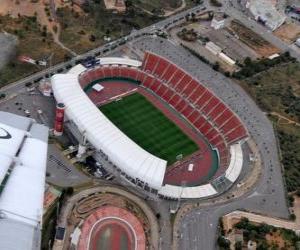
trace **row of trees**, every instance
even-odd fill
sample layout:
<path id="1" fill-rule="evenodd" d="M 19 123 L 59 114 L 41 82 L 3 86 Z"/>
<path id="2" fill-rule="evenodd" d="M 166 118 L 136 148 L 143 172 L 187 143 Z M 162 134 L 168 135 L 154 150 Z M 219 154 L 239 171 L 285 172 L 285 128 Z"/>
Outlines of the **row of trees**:
<path id="1" fill-rule="evenodd" d="M 296 60 L 295 58 L 291 57 L 289 52 L 286 52 L 273 59 L 265 58 L 258 60 L 251 60 L 251 58 L 247 57 L 242 64 L 238 64 L 241 68 L 241 70 L 232 74 L 232 76 L 238 79 L 243 79 L 249 77 L 250 77 L 256 74 L 267 70 L 273 67 L 282 63 L 291 62 L 295 62 Z"/>

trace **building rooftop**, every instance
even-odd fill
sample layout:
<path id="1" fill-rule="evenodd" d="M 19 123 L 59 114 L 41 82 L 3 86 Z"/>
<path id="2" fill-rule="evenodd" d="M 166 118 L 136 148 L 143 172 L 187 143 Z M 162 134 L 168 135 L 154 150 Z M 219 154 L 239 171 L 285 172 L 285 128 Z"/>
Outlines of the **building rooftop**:
<path id="1" fill-rule="evenodd" d="M 1 163 L 0 178 L 0 249 L 15 250 L 34 250 L 40 248 L 40 234 L 43 209 L 43 201 L 47 155 L 48 135 L 48 128 L 42 125 L 38 124 L 32 119 L 0 111 L 0 159 Z"/>

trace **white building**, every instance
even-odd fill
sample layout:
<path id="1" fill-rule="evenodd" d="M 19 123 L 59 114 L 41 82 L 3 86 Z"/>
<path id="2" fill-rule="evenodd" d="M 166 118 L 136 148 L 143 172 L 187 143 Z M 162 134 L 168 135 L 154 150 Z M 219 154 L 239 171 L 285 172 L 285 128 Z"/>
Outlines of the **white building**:
<path id="1" fill-rule="evenodd" d="M 225 27 L 225 21 L 224 14 L 222 13 L 216 13 L 216 15 L 215 13 L 211 22 L 211 27 L 212 27 L 216 30 L 220 29 Z"/>
<path id="2" fill-rule="evenodd" d="M 248 0 L 246 4 L 246 6 L 254 17 L 256 21 L 260 21 L 264 23 L 270 30 L 274 31 L 284 23 L 286 18 L 284 15 L 277 11 L 274 5 L 268 0 Z"/>
<path id="3" fill-rule="evenodd" d="M 0 160 L 1 164 L 0 173 L 0 249 L 11 250 L 36 250 L 40 249 L 40 243 L 43 209 L 43 204 L 47 155 L 48 128 L 42 125 L 38 124 L 32 119 L 19 116 L 5 112 L 0 111 Z"/>

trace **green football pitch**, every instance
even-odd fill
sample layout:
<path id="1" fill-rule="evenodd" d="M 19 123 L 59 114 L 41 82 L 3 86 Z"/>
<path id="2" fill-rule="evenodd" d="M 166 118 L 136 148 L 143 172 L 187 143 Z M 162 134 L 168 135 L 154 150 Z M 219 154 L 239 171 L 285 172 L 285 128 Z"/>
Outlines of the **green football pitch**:
<path id="1" fill-rule="evenodd" d="M 124 133 L 141 147 L 152 154 L 167 161 L 169 165 L 175 162 L 178 155 L 187 156 L 198 150 L 198 145 L 185 134 L 159 110 L 143 96 L 137 93 L 125 97 L 118 101 L 112 102 L 100 107 L 101 112 L 109 119 Z"/>

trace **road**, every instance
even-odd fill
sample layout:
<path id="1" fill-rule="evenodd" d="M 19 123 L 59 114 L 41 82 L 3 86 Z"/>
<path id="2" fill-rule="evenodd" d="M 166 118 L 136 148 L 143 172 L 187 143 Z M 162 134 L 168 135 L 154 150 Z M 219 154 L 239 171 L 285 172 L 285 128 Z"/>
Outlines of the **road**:
<path id="1" fill-rule="evenodd" d="M 238 20 L 247 27 L 251 29 L 255 32 L 260 35 L 267 41 L 274 45 L 283 51 L 289 51 L 291 55 L 297 59 L 299 62 L 300 60 L 300 52 L 291 45 L 289 45 L 284 42 L 277 37 L 269 30 L 265 27 L 258 23 L 254 20 L 249 18 L 246 16 L 238 9 L 231 6 L 230 1 L 226 0 L 228 1 L 223 1 L 223 6 L 225 6 L 221 9 L 228 14 L 230 16 Z"/>
<path id="2" fill-rule="evenodd" d="M 41 78 L 43 78 L 53 74 L 65 71 L 70 66 L 74 66 L 76 62 L 89 56 L 99 56 L 110 52 L 118 47 L 120 43 L 129 42 L 142 36 L 154 34 L 156 30 L 161 29 L 161 30 L 170 28 L 184 22 L 186 15 L 193 13 L 197 14 L 204 11 L 210 10 L 221 11 L 225 11 L 226 13 L 239 20 L 247 27 L 253 30 L 259 34 L 265 39 L 279 48 L 284 51 L 289 51 L 291 55 L 300 61 L 300 52 L 292 46 L 285 43 L 275 36 L 264 27 L 253 20 L 247 17 L 237 8 L 233 8 L 229 0 L 223 1 L 223 8 L 217 8 L 209 5 L 208 1 L 206 1 L 202 4 L 187 10 L 180 12 L 157 23 L 139 30 L 136 30 L 127 36 L 116 40 L 110 43 L 92 50 L 84 54 L 79 55 L 66 62 L 59 64 L 13 83 L 2 88 L 0 91 L 8 93 L 18 92 L 28 82 L 34 82 Z M 202 9 L 206 6 L 206 10 Z"/>
<path id="3" fill-rule="evenodd" d="M 220 97 L 233 110 L 237 113 L 247 127 L 250 134 L 261 154 L 263 161 L 263 172 L 257 186 L 238 199 L 228 199 L 228 201 L 221 204 L 215 204 L 210 201 L 209 208 L 203 205 L 203 201 L 194 201 L 199 203 L 199 208 L 188 211 L 186 215 L 182 219 L 177 232 L 179 236 L 177 249 L 184 250 L 194 249 L 205 250 L 211 250 L 215 249 L 216 234 L 219 217 L 227 213 L 237 209 L 245 209 L 256 212 L 285 218 L 289 215 L 286 203 L 283 181 L 281 173 L 281 166 L 278 157 L 277 145 L 272 125 L 266 116 L 257 106 L 244 90 L 230 80 L 219 73 L 214 71 L 211 67 L 205 64 L 181 47 L 169 41 L 159 38 L 142 38 L 133 44 L 134 47 L 143 51 L 148 50 L 161 55 L 172 61 L 184 69 L 205 85 Z M 185 237 L 180 238 L 182 233 Z M 249 166 L 244 164 L 244 168 Z M 199 229 L 199 222 L 201 225 Z"/>
<path id="4" fill-rule="evenodd" d="M 210 250 L 215 249 L 216 234 L 219 217 L 227 213 L 237 209 L 246 209 L 263 213 L 268 213 L 280 217 L 287 217 L 288 213 L 281 174 L 281 167 L 278 158 L 278 153 L 276 147 L 276 141 L 271 124 L 267 118 L 257 107 L 251 98 L 238 86 L 233 83 L 222 75 L 216 72 L 183 49 L 166 40 L 151 38 L 151 34 L 155 33 L 156 29 L 163 29 L 172 27 L 184 21 L 184 17 L 191 12 L 196 13 L 202 9 L 204 5 L 201 5 L 179 13 L 153 25 L 134 32 L 128 36 L 117 40 L 71 59 L 70 61 L 59 64 L 2 88 L 0 92 L 4 92 L 9 95 L 22 92 L 25 84 L 29 82 L 37 82 L 40 78 L 48 77 L 52 74 L 66 71 L 68 67 L 75 65 L 78 60 L 91 56 L 102 56 L 112 52 L 122 43 L 137 41 L 134 45 L 144 50 L 149 49 L 170 59 L 182 67 L 206 85 L 232 108 L 241 118 L 246 125 L 260 150 L 264 161 L 264 171 L 261 179 L 257 187 L 239 200 L 230 200 L 226 203 L 215 205 L 209 203 L 209 207 L 203 206 L 199 200 L 199 208 L 190 210 L 182 219 L 178 229 L 178 249 L 187 250 L 193 249 L 202 250 Z M 265 39 L 281 49 L 290 51 L 292 56 L 300 60 L 300 53 L 276 37 L 264 27 L 254 21 L 249 19 L 236 9 L 231 7 L 228 0 L 221 9 L 261 35 Z M 160 225 L 163 231 L 163 244 L 161 244 L 161 249 L 170 250 L 170 241 L 171 229 L 168 223 L 167 210 L 171 202 L 162 201 L 157 211 L 161 211 L 163 218 Z M 216 10 L 216 8 L 209 6 L 206 1 L 207 10 Z M 144 36 L 148 39 L 141 40 Z"/>

